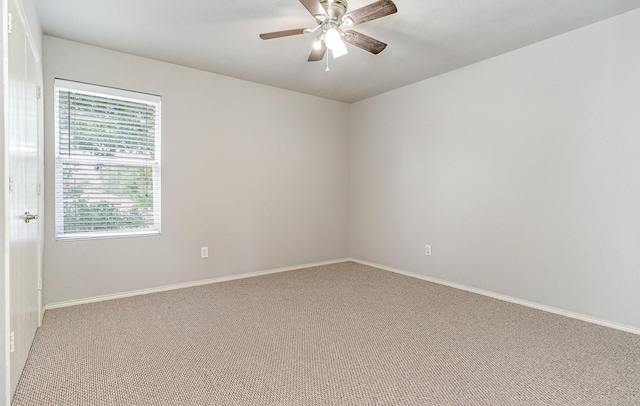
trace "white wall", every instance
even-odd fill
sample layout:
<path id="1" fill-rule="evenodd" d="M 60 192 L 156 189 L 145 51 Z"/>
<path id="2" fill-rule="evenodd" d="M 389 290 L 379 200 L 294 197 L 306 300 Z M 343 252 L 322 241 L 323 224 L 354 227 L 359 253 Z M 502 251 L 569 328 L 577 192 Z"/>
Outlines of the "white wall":
<path id="1" fill-rule="evenodd" d="M 352 257 L 509 296 L 640 329 L 640 9 L 555 38 L 355 104 L 351 106 L 350 249 Z M 433 244 L 433 257 L 424 256 L 424 244 Z"/>
<path id="2" fill-rule="evenodd" d="M 45 275 L 45 304 L 182 283 L 236 274 L 338 259 L 348 257 L 348 150 L 349 106 L 336 102 L 45 36 L 44 43 L 45 89 L 45 168 L 46 172 Z M 157 237 L 114 239 L 58 243 L 54 238 L 53 83 L 55 77 L 162 95 L 162 235 Z M 200 259 L 200 246 L 209 246 L 209 259 Z"/>

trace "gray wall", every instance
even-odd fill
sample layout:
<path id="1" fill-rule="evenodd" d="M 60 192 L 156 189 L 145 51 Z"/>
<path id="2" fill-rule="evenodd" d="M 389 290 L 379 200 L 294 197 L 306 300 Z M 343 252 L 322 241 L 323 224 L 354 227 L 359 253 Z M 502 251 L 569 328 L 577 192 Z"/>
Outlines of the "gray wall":
<path id="1" fill-rule="evenodd" d="M 640 14 L 637 10 L 478 64 L 351 105 L 347 105 L 57 39 L 45 36 L 46 156 L 46 189 L 45 304 L 340 258 L 348 256 L 640 329 L 640 271 L 640 113 Z M 54 76 L 160 94 L 163 98 L 163 234 L 159 237 L 56 243 L 53 236 L 52 87 Z M 332 117 L 332 132 L 318 125 L 318 113 Z M 199 246 L 210 246 L 210 259 L 199 259 Z M 433 257 L 424 256 L 424 244 L 433 245 Z"/>
<path id="2" fill-rule="evenodd" d="M 558 37 L 352 105 L 350 140 L 350 249 L 352 257 L 640 329 L 640 9 Z M 433 256 L 424 256 L 424 244 L 432 244 Z"/>
<path id="3" fill-rule="evenodd" d="M 349 107 L 345 104 L 67 41 L 45 36 L 44 43 L 46 211 L 45 236 L 45 304 L 258 271 L 348 257 L 348 149 Z M 162 236 L 69 242 L 57 242 L 54 237 L 53 82 L 55 77 L 162 95 Z M 209 259 L 200 259 L 200 246 L 209 246 Z M 324 124 L 323 118 L 331 117 L 330 131 Z"/>

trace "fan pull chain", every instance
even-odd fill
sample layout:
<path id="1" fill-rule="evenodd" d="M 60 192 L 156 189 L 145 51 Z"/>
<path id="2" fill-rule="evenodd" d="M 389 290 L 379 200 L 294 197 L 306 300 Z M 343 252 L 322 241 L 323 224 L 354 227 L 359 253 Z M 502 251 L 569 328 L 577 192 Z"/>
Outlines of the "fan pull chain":
<path id="1" fill-rule="evenodd" d="M 330 68 L 329 70 L 329 62 L 330 56 L 328 51 L 327 54 L 327 61 L 326 72 L 329 72 Z"/>

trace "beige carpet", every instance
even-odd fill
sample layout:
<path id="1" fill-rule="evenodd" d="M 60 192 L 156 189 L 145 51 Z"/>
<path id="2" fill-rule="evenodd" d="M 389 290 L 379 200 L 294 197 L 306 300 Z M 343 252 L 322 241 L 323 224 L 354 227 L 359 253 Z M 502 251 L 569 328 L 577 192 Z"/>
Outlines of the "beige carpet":
<path id="1" fill-rule="evenodd" d="M 473 405 L 640 405 L 640 336 L 594 325 L 352 263 L 344 263 L 125 299 L 47 311 L 43 325 L 39 330 L 13 400 L 12 405 Z"/>

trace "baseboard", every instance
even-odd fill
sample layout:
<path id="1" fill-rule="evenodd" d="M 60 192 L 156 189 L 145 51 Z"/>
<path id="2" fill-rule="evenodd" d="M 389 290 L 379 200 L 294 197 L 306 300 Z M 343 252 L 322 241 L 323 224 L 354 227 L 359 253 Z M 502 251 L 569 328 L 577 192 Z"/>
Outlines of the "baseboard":
<path id="1" fill-rule="evenodd" d="M 114 294 L 98 296 L 87 298 L 53 303 L 45 305 L 44 310 L 48 310 L 73 306 L 99 302 L 118 299 L 162 292 L 205 285 L 210 284 L 235 280 L 295 270 L 335 264 L 348 261 L 351 259 L 346 258 L 335 260 L 320 262 L 266 270 L 208 279 L 153 288 L 130 291 Z"/>
<path id="2" fill-rule="evenodd" d="M 350 261 L 403 275 L 446 286 L 508 302 L 563 316 L 627 332 L 640 335 L 640 329 L 607 321 L 576 313 L 512 297 L 447 281 L 382 265 L 353 258 L 349 258 Z"/>
<path id="3" fill-rule="evenodd" d="M 198 286 L 247 278 L 308 268 L 335 264 L 349 261 L 395 273 L 473 293 L 555 314 L 631 333 L 640 335 L 640 329 L 607 321 L 576 313 L 496 293 L 411 272 L 355 258 L 345 258 L 334 260 L 253 272 L 172 285 L 131 291 L 115 294 L 98 296 L 82 299 L 53 303 L 45 305 L 44 309 L 47 310 L 118 299 Z"/>

